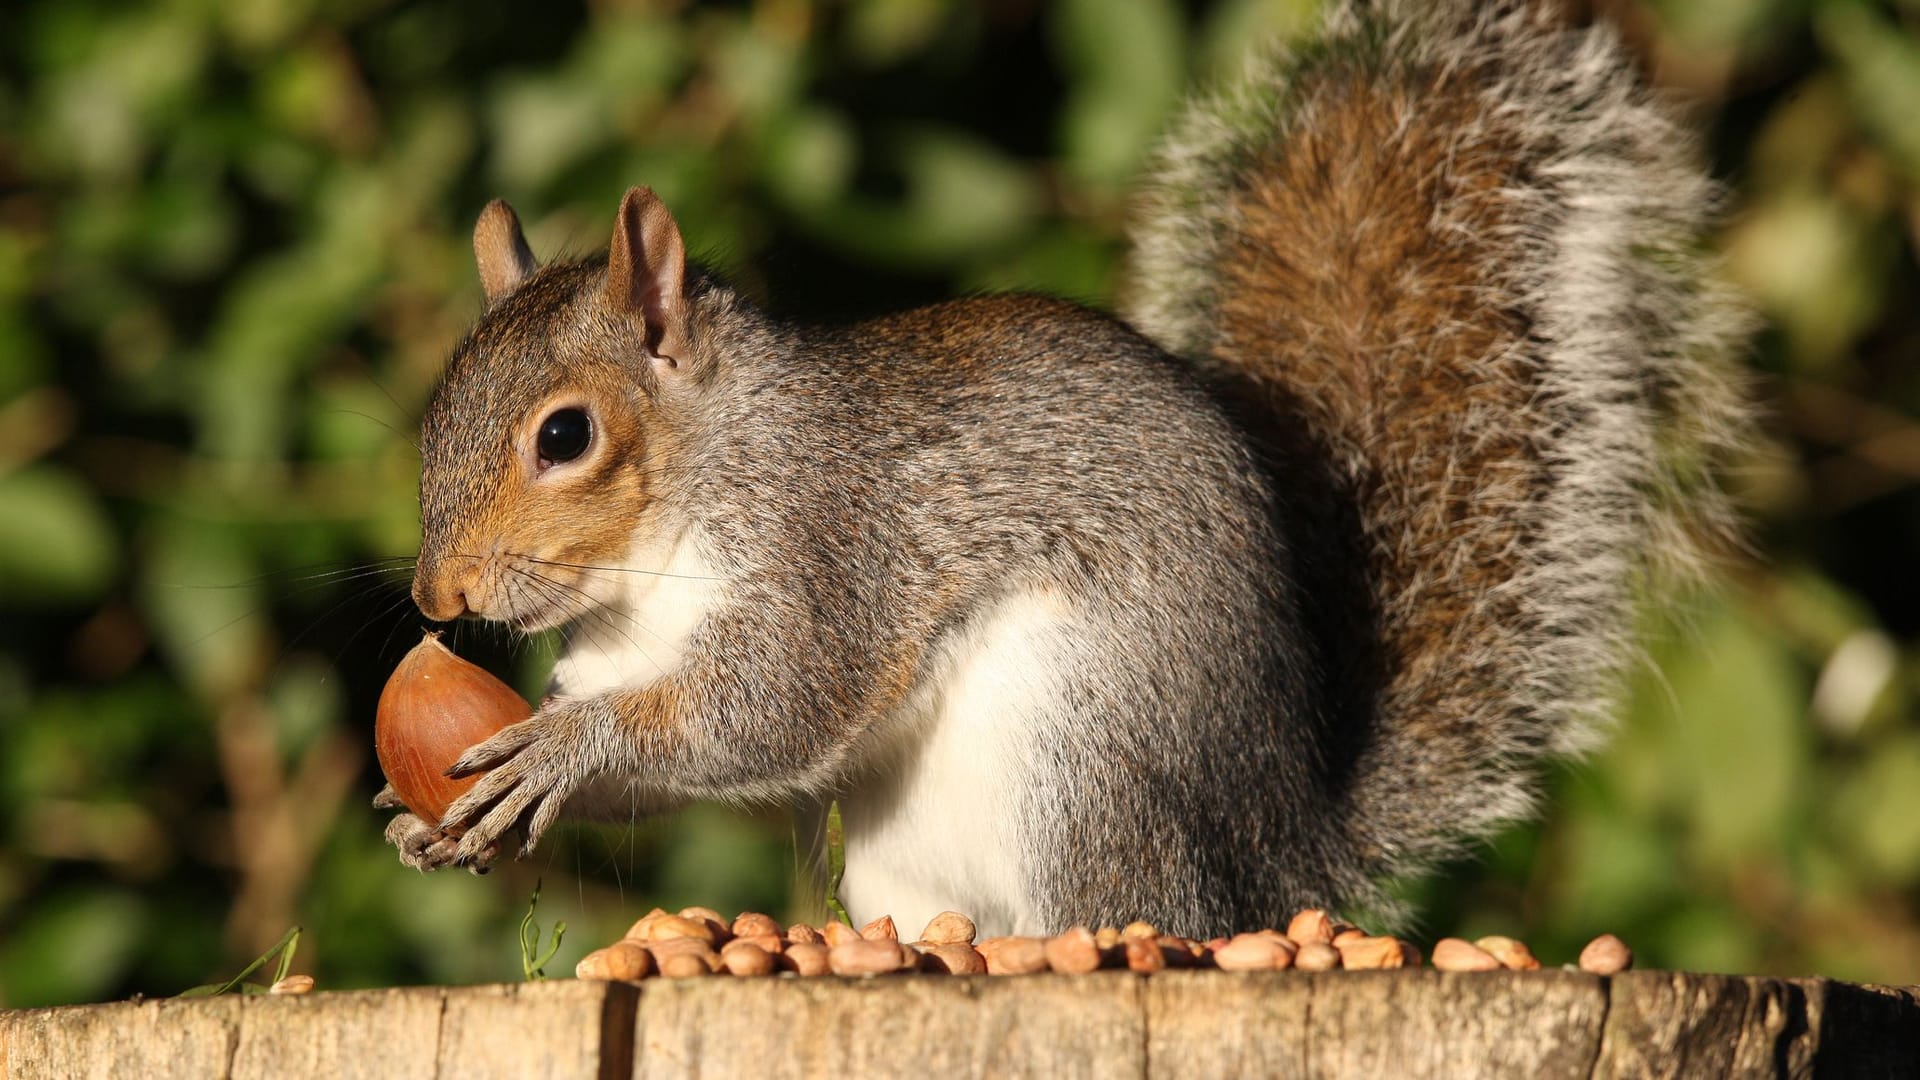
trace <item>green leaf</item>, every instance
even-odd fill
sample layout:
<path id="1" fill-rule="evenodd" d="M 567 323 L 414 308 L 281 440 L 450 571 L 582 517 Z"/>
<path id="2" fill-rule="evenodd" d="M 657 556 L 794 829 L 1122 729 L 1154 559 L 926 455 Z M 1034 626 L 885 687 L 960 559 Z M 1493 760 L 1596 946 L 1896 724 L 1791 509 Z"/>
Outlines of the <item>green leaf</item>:
<path id="1" fill-rule="evenodd" d="M 52 465 L 35 465 L 0 477 L 0 594 L 16 601 L 72 601 L 99 595 L 113 579 L 120 549 L 108 516 L 85 485 L 69 471 Z"/>
<path id="2" fill-rule="evenodd" d="M 549 947 L 543 951 L 539 950 L 540 930 L 535 918 L 540 896 L 541 882 L 536 880 L 527 909 L 519 925 L 519 940 L 523 977 L 528 981 L 539 981 L 548 978 L 544 968 L 558 951 L 566 930 L 566 921 L 556 921 Z"/>
<path id="3" fill-rule="evenodd" d="M 1643 680 L 1629 741 L 1649 740 L 1658 747 L 1666 789 L 1689 824 L 1694 856 L 1704 865 L 1730 869 L 1742 860 L 1779 847 L 1783 838 L 1795 834 L 1811 748 L 1811 735 L 1800 706 L 1808 697 L 1805 674 L 1778 641 L 1761 630 L 1752 611 L 1723 600 L 1701 613 L 1663 657 L 1660 676 Z"/>
<path id="4" fill-rule="evenodd" d="M 270 959 L 278 955 L 280 960 L 274 982 L 284 977 L 289 969 L 302 931 L 301 927 L 295 926 L 290 928 L 277 943 L 230 979 L 222 983 L 198 985 L 181 992 L 177 997 L 193 997 L 214 996 L 232 991 L 242 986 L 243 981 L 264 965 Z"/>
<path id="5" fill-rule="evenodd" d="M 1117 190 L 1133 178 L 1147 151 L 1163 128 L 1185 79 L 1185 25 L 1169 0 L 1069 0 L 1056 6 L 1055 39 L 1073 83 L 1063 114 L 1062 142 L 1068 168 L 1086 184 Z"/>
<path id="6" fill-rule="evenodd" d="M 184 675 L 186 683 L 207 700 L 222 700 L 254 677 L 269 646 L 265 588 L 251 553 L 231 528 L 182 516 L 156 522 L 149 545 L 147 573 L 143 581 L 144 605 L 159 645 Z"/>
<path id="7" fill-rule="evenodd" d="M 1893 25 L 1871 6 L 1854 0 L 1831 0 L 1816 7 L 1815 26 L 1822 44 L 1837 56 L 1858 116 L 1911 179 L 1920 177 L 1920 116 L 1915 113 L 1915 103 L 1920 101 L 1920 44 L 1909 31 Z"/>
<path id="8" fill-rule="evenodd" d="M 148 931 L 148 912 L 139 895 L 128 891 L 63 889 L 39 894 L 25 916 L 10 924 L 5 941 L 0 943 L 0 971 L 7 973 L 7 1004 L 16 1008 L 90 1001 L 112 988 L 131 966 Z"/>

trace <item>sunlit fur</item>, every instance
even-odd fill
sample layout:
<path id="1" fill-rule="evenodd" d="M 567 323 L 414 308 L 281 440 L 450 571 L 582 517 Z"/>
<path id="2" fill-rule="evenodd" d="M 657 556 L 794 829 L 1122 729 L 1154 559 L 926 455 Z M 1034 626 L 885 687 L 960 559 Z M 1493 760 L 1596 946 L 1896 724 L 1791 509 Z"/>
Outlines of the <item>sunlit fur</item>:
<path id="1" fill-rule="evenodd" d="M 1656 552 L 1686 551 L 1678 508 L 1717 521 L 1721 501 L 1670 466 L 1703 472 L 1743 428 L 1723 357 L 1741 326 L 1694 250 L 1713 192 L 1607 30 L 1563 30 L 1527 7 L 1459 3 L 1343 8 L 1309 47 L 1271 56 L 1176 126 L 1143 207 L 1127 312 L 1154 343 L 1109 317 L 1034 296 L 964 300 L 834 329 L 783 324 L 696 271 L 672 305 L 621 274 L 677 280 L 678 230 L 644 191 L 623 202 L 612 263 L 523 268 L 507 215 L 478 230 L 491 303 L 430 406 L 424 436 L 422 606 L 570 628 L 553 701 L 462 760 L 491 770 L 450 815 L 471 823 L 456 852 L 471 861 L 516 824 L 536 838 L 559 813 L 622 815 L 707 797 L 738 802 L 843 799 L 855 915 L 967 907 L 987 932 L 1146 920 L 1195 937 L 1274 923 L 1302 905 L 1379 904 L 1378 884 L 1527 809 L 1529 765 L 1587 742 L 1620 664 L 1633 574 Z M 602 442 L 570 470 L 541 474 L 523 442 L 547 403 L 579 398 L 600 418 Z M 451 857 L 420 823 L 397 828 L 404 858 L 429 866 Z M 651 326 L 621 305 L 645 297 L 675 325 Z"/>

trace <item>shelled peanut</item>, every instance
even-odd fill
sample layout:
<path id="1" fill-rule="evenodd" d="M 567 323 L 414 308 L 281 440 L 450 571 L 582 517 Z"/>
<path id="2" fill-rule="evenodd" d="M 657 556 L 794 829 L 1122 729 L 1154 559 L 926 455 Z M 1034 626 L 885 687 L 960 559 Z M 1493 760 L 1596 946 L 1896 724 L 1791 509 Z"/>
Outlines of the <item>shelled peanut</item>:
<path id="1" fill-rule="evenodd" d="M 1314 908 L 1298 913 L 1283 930 L 1267 928 L 1203 942 L 1165 933 L 1145 922 L 1095 929 L 1078 925 L 1052 937 L 1006 936 L 976 940 L 975 923 L 958 912 L 937 915 L 913 942 L 902 942 L 892 917 L 882 916 L 857 929 L 843 922 L 783 925 L 766 915 L 748 911 L 729 921 L 711 909 L 694 907 L 673 914 L 657 908 L 635 922 L 622 940 L 583 957 L 575 971 L 581 979 L 635 981 L 656 975 L 673 979 L 723 973 L 743 977 L 778 974 L 872 976 L 908 973 L 1015 975 L 1048 972 L 1082 974 L 1104 969 L 1150 974 L 1168 969 L 1198 967 L 1233 972 L 1296 970 L 1308 972 L 1395 969 L 1421 966 L 1422 952 L 1396 937 L 1370 934 Z M 1508 937 L 1488 936 L 1473 942 L 1451 937 L 1434 944 L 1430 963 L 1435 969 L 1452 972 L 1537 970 L 1541 965 L 1524 943 Z M 1580 969 L 1610 975 L 1631 966 L 1631 951 L 1613 935 L 1601 935 L 1580 953 Z"/>

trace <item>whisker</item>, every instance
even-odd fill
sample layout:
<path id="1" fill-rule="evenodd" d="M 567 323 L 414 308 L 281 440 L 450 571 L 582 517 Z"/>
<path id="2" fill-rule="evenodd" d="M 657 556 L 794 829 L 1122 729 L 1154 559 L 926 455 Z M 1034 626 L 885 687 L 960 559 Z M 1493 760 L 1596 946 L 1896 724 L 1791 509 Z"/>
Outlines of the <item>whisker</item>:
<path id="1" fill-rule="evenodd" d="M 332 563 L 323 563 L 278 569 L 236 581 L 219 583 L 207 583 L 161 582 L 157 583 L 161 588 L 227 590 L 254 587 L 260 585 L 291 581 L 327 583 L 398 573 L 404 570 L 415 561 L 409 556 L 378 557 L 363 564 L 342 566 Z"/>
<path id="2" fill-rule="evenodd" d="M 589 619 L 609 631 L 620 636 L 654 667 L 659 674 L 665 674 L 666 668 L 630 635 L 612 621 L 609 613 L 603 608 L 591 603 L 592 598 L 578 589 L 523 568 L 513 566 L 512 571 L 531 587 L 540 591 L 552 602 L 574 613 L 572 619 Z M 599 641 L 593 643 L 610 666 L 619 667 L 614 658 Z M 629 618 L 628 623 L 646 632 L 653 632 Z"/>
<path id="3" fill-rule="evenodd" d="M 534 564 L 608 573 L 628 573 L 654 577 L 682 580 L 723 581 L 722 577 L 707 575 L 693 575 L 626 567 L 613 567 L 545 559 L 522 553 L 507 553 L 511 556 Z"/>
<path id="4" fill-rule="evenodd" d="M 579 598 L 578 609 L 581 615 L 591 614 L 597 616 L 607 628 L 620 632 L 612 621 L 614 612 L 601 604 L 590 594 L 574 586 L 539 573 L 521 568 L 515 568 L 517 572 L 536 579 L 550 587 L 563 590 Z M 622 614 L 622 621 L 627 625 L 635 628 L 655 638 L 660 644 L 672 647 L 673 643 L 657 632 L 631 616 Z M 638 649 L 638 644 L 627 638 Z"/>
<path id="5" fill-rule="evenodd" d="M 336 408 L 323 411 L 327 414 L 356 416 L 367 420 L 381 427 L 398 436 L 414 448 L 418 454 L 422 451 L 418 442 L 410 433 L 395 426 L 388 422 L 370 414 L 355 409 Z"/>

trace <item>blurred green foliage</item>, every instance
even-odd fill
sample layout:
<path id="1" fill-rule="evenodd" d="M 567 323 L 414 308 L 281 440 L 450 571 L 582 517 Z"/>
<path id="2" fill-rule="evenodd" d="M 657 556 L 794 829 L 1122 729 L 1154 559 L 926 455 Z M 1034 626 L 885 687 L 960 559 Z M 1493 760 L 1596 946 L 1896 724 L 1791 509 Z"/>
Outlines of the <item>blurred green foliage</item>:
<path id="1" fill-rule="evenodd" d="M 307 928 L 300 959 L 329 987 L 517 977 L 516 922 L 542 876 L 541 916 L 571 925 L 556 971 L 652 904 L 787 909 L 793 858 L 785 821 L 706 807 L 622 830 L 567 830 L 537 858 L 483 878 L 405 873 L 381 841 L 369 744 L 373 698 L 418 627 L 405 587 L 416 536 L 414 420 L 449 349 L 478 309 L 467 228 L 487 197 L 514 200 L 541 255 L 600 248 L 620 191 L 638 181 L 660 189 L 702 256 L 781 312 L 833 319 L 984 289 L 1035 288 L 1100 304 L 1109 300 L 1130 179 L 1181 90 L 1220 74 L 1252 41 L 1308 24 L 1312 1 L 768 0 L 719 4 L 618 0 L 543 7 L 373 0 L 161 1 L 27 0 L 0 8 L 0 1005 L 172 992 L 232 970 L 297 923 Z M 1696 113 L 1733 195 L 1723 249 L 1769 321 L 1753 369 L 1771 420 L 1765 449 L 1738 479 L 1757 515 L 1756 546 L 1723 588 L 1648 617 L 1645 666 L 1611 747 L 1556 774 L 1545 820 L 1498 837 L 1480 859 L 1413 887 L 1425 932 L 1517 932 L 1555 962 L 1599 930 L 1618 931 L 1656 965 L 1920 982 L 1920 572 L 1920 271 L 1920 6 L 1909 0 L 1618 0 L 1601 5 Z M 467 628 L 458 647 L 536 690 L 552 649 Z"/>

